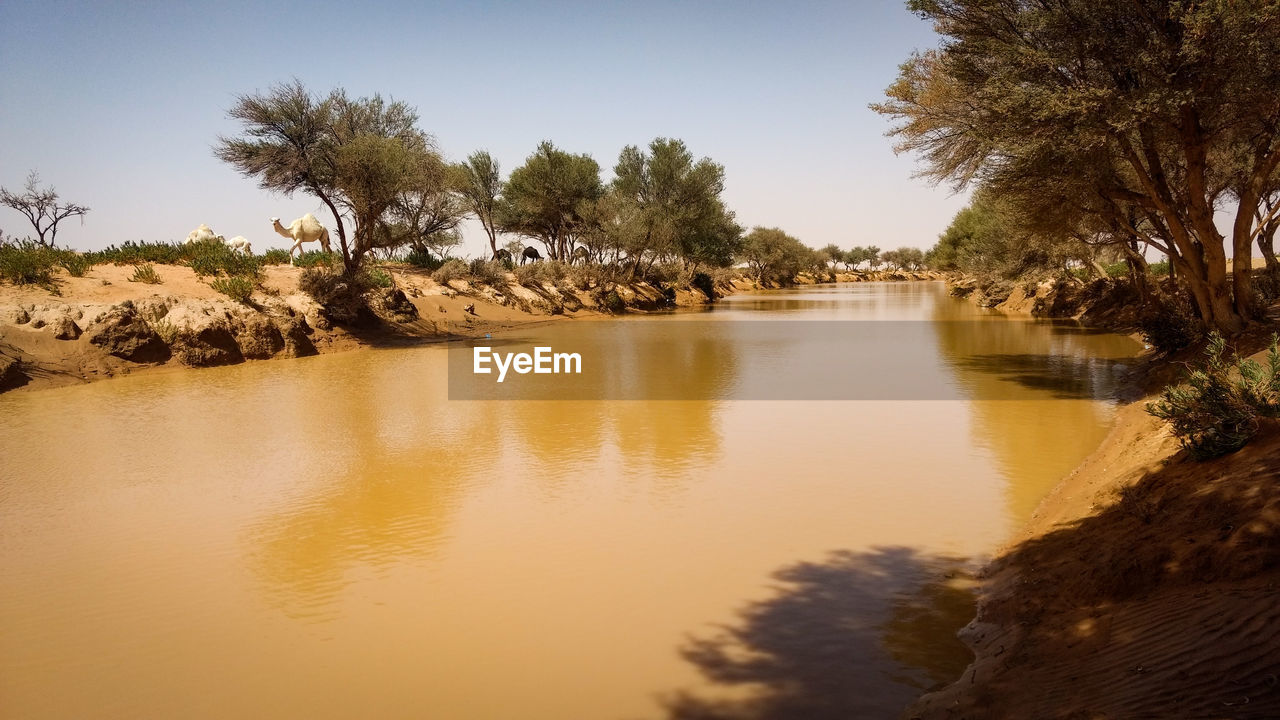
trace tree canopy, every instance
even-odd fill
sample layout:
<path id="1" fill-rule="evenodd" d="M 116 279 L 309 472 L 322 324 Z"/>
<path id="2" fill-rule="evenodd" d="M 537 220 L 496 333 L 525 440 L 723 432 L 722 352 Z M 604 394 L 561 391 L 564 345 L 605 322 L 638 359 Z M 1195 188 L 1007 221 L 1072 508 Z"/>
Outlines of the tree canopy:
<path id="1" fill-rule="evenodd" d="M 598 163 L 587 154 L 572 154 L 559 149 L 549 141 L 543 141 L 523 165 L 513 170 L 507 182 L 497 213 L 497 226 L 503 231 L 542 241 L 550 258 L 556 260 L 569 259 L 582 226 L 581 208 L 586 204 L 597 200 L 604 192 Z"/>
<path id="2" fill-rule="evenodd" d="M 402 102 L 384 100 L 380 95 L 352 99 L 340 88 L 321 98 L 310 93 L 299 81 L 273 87 L 266 93 L 240 96 L 228 114 L 244 126 L 240 137 L 220 137 L 214 153 L 246 176 L 258 178 L 261 187 L 287 196 L 302 190 L 317 197 L 328 207 L 335 222 L 346 268 L 357 268 L 365 255 L 373 250 L 429 241 L 433 234 L 449 232 L 458 225 L 465 208 L 447 197 L 447 175 L 432 138 L 417 127 L 417 112 Z M 347 220 L 353 232 L 348 237 Z"/>
<path id="3" fill-rule="evenodd" d="M 1171 4 L 1162 0 L 1072 0 L 1034 4 L 987 0 L 911 0 L 909 7 L 934 23 L 944 42 L 939 49 L 912 55 L 876 110 L 897 119 L 898 150 L 921 153 L 931 177 L 961 185 L 976 182 L 1031 210 L 1023 215 L 1058 224 L 1058 240 L 1148 244 L 1168 254 L 1193 296 L 1204 323 L 1225 330 L 1238 330 L 1252 311 L 1251 250 L 1264 197 L 1275 188 L 1280 152 L 1280 26 L 1280 5 L 1262 0 Z M 1236 202 L 1230 242 L 1235 262 L 1229 279 L 1223 236 L 1213 224 L 1214 211 Z"/>

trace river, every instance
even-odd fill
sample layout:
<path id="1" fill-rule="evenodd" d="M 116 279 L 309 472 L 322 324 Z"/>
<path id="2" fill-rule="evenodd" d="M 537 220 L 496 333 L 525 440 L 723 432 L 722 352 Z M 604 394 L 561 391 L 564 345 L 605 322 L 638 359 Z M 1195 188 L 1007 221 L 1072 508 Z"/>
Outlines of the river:
<path id="1" fill-rule="evenodd" d="M 508 399 L 466 400 L 449 380 L 451 352 L 441 346 L 372 350 L 188 372 L 154 372 L 88 385 L 0 396 L 0 716 L 18 718 L 447 718 L 461 720 L 894 717 L 915 695 L 958 677 L 970 657 L 953 635 L 974 613 L 966 572 L 995 549 L 1059 479 L 1096 447 L 1107 430 L 1125 361 L 1140 348 L 1128 338 L 995 314 L 947 297 L 940 283 L 824 285 L 726 298 L 709 312 L 617 320 L 571 320 L 499 333 L 494 342 L 594 347 L 583 358 L 610 371 L 557 381 L 589 391 L 559 399 L 524 398 L 514 383 Z M 758 333 L 761 323 L 785 321 L 793 337 Z M 665 346 L 637 340 L 657 333 L 677 339 Z M 825 384 L 835 400 L 813 396 Z"/>

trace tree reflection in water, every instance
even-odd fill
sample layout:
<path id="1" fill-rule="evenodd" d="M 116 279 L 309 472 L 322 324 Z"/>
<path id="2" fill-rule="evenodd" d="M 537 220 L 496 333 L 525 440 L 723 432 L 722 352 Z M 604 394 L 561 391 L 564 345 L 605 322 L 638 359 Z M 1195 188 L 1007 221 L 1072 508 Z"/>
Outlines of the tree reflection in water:
<path id="1" fill-rule="evenodd" d="M 974 616 L 974 597 L 967 587 L 969 563 L 956 558 L 928 555 L 909 548 L 894 547 L 862 552 L 833 552 L 823 563 L 800 563 L 778 571 L 773 578 L 780 583 L 773 598 L 750 604 L 740 612 L 738 624 L 723 627 L 713 636 L 691 638 L 680 652 L 709 682 L 711 687 L 676 692 L 662 701 L 669 720 L 843 720 L 854 718 L 894 718 L 921 693 L 957 679 L 973 657 L 954 634 Z"/>

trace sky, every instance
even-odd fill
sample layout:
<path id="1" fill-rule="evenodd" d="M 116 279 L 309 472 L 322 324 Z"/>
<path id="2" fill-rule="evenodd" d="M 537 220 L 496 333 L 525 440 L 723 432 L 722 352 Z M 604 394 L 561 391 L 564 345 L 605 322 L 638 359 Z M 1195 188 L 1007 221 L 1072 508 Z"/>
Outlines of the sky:
<path id="1" fill-rule="evenodd" d="M 697 157 L 707 156 L 726 167 L 725 200 L 743 226 L 778 226 L 812 246 L 930 247 L 966 198 L 915 176 L 916 159 L 893 154 L 888 120 L 870 111 L 909 54 L 938 42 L 929 25 L 896 0 L 825 2 L 475 2 L 285 3 L 76 2 L 5 0 L 0 3 L 0 185 L 16 190 L 32 168 L 64 198 L 92 208 L 82 225 L 72 219 L 59 230 L 59 243 L 85 251 L 128 240 L 180 240 L 202 222 L 227 237 L 245 235 L 257 251 L 289 244 L 270 229 L 269 217 L 291 219 L 309 211 L 331 224 L 318 199 L 300 194 L 288 199 L 263 189 L 211 155 L 217 138 L 241 129 L 226 113 L 237 97 L 297 78 L 318 95 L 340 86 L 354 97 L 380 93 L 416 107 L 421 123 L 450 161 L 487 148 L 507 172 L 523 163 L 542 139 L 597 159 L 607 182 L 621 148 L 661 137 L 681 138 Z M 487 244 L 477 224 L 466 225 L 461 255 L 479 256 Z M 12 235 L 31 234 L 21 214 L 0 207 L 0 230 Z"/>

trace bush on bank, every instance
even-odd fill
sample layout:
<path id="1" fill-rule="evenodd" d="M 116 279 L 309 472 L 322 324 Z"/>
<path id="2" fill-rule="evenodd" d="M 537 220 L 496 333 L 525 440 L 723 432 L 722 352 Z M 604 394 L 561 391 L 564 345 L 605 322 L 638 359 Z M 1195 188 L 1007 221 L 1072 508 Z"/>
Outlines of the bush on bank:
<path id="1" fill-rule="evenodd" d="M 1148 404 L 1146 409 L 1151 415 L 1169 422 L 1180 444 L 1196 459 L 1206 460 L 1239 450 L 1257 434 L 1261 418 L 1280 418 L 1280 349 L 1277 338 L 1273 336 L 1266 365 L 1236 356 L 1229 362 L 1225 357 L 1225 340 L 1215 332 L 1210 338 L 1206 351 L 1207 361 L 1204 368 L 1193 371 L 1184 383 L 1167 387 L 1159 400 Z"/>

